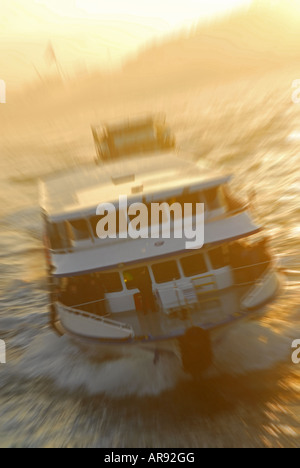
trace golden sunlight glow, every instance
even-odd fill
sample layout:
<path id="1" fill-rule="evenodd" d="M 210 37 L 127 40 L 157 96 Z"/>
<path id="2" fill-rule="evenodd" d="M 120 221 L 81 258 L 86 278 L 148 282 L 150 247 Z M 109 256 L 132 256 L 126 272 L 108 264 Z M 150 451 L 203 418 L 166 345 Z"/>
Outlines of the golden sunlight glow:
<path id="1" fill-rule="evenodd" d="M 79 71 L 95 69 L 108 69 L 121 64 L 127 56 L 134 53 L 141 47 L 150 42 L 182 29 L 187 30 L 202 20 L 219 16 L 236 8 L 254 5 L 266 4 L 279 13 L 289 13 L 293 21 L 300 17 L 300 0 L 217 0 L 154 0 L 150 2 L 135 0 L 2 0 L 0 10 L 0 78 L 9 82 L 11 88 L 17 87 L 28 81 L 51 72 L 49 65 L 45 59 L 45 52 L 50 40 L 53 44 L 56 55 L 66 75 L 73 75 Z"/>
<path id="2" fill-rule="evenodd" d="M 249 5 L 251 0 L 203 0 L 154 0 L 150 2 L 143 2 L 136 0 L 112 0 L 108 2 L 96 0 L 2 0 L 0 20 L 0 77 L 9 81 L 11 88 L 33 78 L 38 73 L 44 74 L 48 68 L 43 56 L 50 39 L 53 43 L 57 56 L 67 74 L 81 69 L 92 68 L 105 68 L 120 64 L 126 55 L 132 53 L 149 41 L 163 36 L 183 27 L 187 28 L 200 20 L 220 14 L 242 5 Z"/>

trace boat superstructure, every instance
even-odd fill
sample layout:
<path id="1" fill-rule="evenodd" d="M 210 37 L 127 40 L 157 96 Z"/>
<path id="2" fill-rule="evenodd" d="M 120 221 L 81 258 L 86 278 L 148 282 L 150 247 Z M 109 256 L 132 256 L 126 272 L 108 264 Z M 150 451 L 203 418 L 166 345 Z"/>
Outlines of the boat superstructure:
<path id="1" fill-rule="evenodd" d="M 189 328 L 198 327 L 204 330 L 212 330 L 244 316 L 251 316 L 252 310 L 258 308 L 273 297 L 279 286 L 278 275 L 261 235 L 261 228 L 254 223 L 247 206 L 236 200 L 229 191 L 230 176 L 209 171 L 200 164 L 196 165 L 173 152 L 149 157 L 112 162 L 97 168 L 82 168 L 69 173 L 67 177 L 49 180 L 42 187 L 42 204 L 46 230 L 46 241 L 52 290 L 56 318 L 65 330 L 74 335 L 107 343 L 124 344 L 157 342 L 182 337 Z M 154 202 L 205 203 L 205 227 L 204 246 L 198 250 L 185 250 L 184 239 L 169 238 L 141 239 L 122 238 L 102 240 L 97 237 L 96 227 L 99 217 L 96 213 L 98 203 L 109 202 L 116 204 L 120 196 L 128 196 L 129 203 L 142 202 L 148 205 Z M 148 279 L 151 283 L 156 310 L 145 314 L 141 302 L 141 289 L 137 281 L 146 268 Z"/>
<path id="2" fill-rule="evenodd" d="M 96 125 L 92 126 L 92 130 L 97 156 L 96 162 L 99 163 L 119 159 L 126 157 L 139 157 L 141 153 L 148 154 L 154 154 L 159 151 L 167 151 L 175 146 L 175 138 L 170 129 L 167 125 L 165 116 L 162 113 L 157 115 L 151 115 L 141 118 L 114 123 L 104 124 L 100 126 Z"/>
<path id="3" fill-rule="evenodd" d="M 78 168 L 61 177 L 49 179 L 41 184 L 41 202 L 45 226 L 45 240 L 51 289 L 52 322 L 60 331 L 82 339 L 106 345 L 118 345 L 122 347 L 129 345 L 148 346 L 154 350 L 161 347 L 179 348 L 182 359 L 188 371 L 187 356 L 196 355 L 196 367 L 205 368 L 211 361 L 210 343 L 212 334 L 238 320 L 251 318 L 277 294 L 281 279 L 261 228 L 253 221 L 250 207 L 233 196 L 230 187 L 231 176 L 209 168 L 202 162 L 196 163 L 172 148 L 154 154 L 141 153 L 135 157 L 113 158 L 100 166 Z M 162 211 L 171 204 L 204 204 L 204 245 L 197 249 L 187 249 L 184 237 L 180 238 L 175 235 L 175 219 L 170 219 L 171 231 L 170 238 L 163 238 L 161 220 L 157 224 L 158 236 L 133 239 L 122 235 L 122 229 L 117 222 L 116 238 L 100 239 L 96 228 L 100 219 L 96 208 L 103 203 L 113 204 L 118 214 L 120 197 L 126 197 L 129 204 L 140 203 L 150 207 L 152 203 L 160 204 Z M 194 227 L 196 215 L 192 209 L 188 222 Z M 205 363 L 198 363 L 204 357 Z M 127 224 L 132 218 L 127 216 Z"/>

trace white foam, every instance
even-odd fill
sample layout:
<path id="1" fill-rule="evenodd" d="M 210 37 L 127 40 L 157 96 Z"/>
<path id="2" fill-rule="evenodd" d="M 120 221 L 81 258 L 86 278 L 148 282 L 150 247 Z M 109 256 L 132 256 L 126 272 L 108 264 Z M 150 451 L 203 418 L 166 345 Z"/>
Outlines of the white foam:
<path id="1" fill-rule="evenodd" d="M 136 348 L 127 355 L 114 360 L 110 360 L 102 362 L 96 362 L 89 359 L 86 354 L 66 337 L 59 338 L 50 332 L 35 340 L 30 346 L 30 349 L 23 357 L 18 365 L 18 371 L 23 375 L 29 378 L 36 378 L 43 377 L 52 379 L 59 387 L 72 391 L 81 389 L 92 395 L 103 394 L 114 397 L 157 395 L 176 386 L 177 382 L 185 377 L 175 356 L 163 355 L 156 365 L 153 361 L 153 354 Z"/>
<path id="2" fill-rule="evenodd" d="M 92 358 L 67 336 L 59 338 L 51 331 L 47 330 L 32 342 L 17 365 L 16 372 L 27 378 L 44 378 L 52 380 L 58 387 L 66 389 L 71 392 L 81 390 L 91 395 L 102 394 L 112 397 L 119 397 L 156 395 L 176 387 L 179 382 L 188 378 L 184 373 L 178 359 L 174 356 L 166 354 L 161 355 L 158 363 L 154 364 L 154 354 L 137 347 L 129 348 L 127 353 L 116 358 L 99 361 Z M 282 323 L 281 328 L 271 328 L 263 323 L 254 321 L 235 325 L 228 329 L 222 334 L 221 338 L 213 343 L 214 356 L 214 371 L 206 373 L 208 377 L 216 373 L 221 374 L 242 375 L 251 372 L 271 369 L 281 362 L 289 362 L 291 357 L 291 343 L 296 338 L 300 338 L 300 330 L 295 329 L 294 325 L 286 322 Z"/>
<path id="3" fill-rule="evenodd" d="M 227 330 L 220 341 L 216 343 L 214 348 L 215 358 L 215 366 L 219 371 L 234 374 L 240 375 L 255 371 L 260 371 L 270 369 L 282 362 L 290 361 L 292 340 L 298 333 L 300 337 L 300 331 L 295 330 L 294 326 L 286 324 L 279 330 L 270 328 L 262 323 L 254 321 L 239 324 Z"/>

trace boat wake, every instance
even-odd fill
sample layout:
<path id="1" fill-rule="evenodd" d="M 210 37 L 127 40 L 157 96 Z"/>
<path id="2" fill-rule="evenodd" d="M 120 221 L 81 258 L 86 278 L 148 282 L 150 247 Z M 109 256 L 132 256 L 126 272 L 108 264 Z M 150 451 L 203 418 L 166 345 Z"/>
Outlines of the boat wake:
<path id="1" fill-rule="evenodd" d="M 170 354 L 162 354 L 157 363 L 154 363 L 153 354 L 138 348 L 130 349 L 126 354 L 114 359 L 105 359 L 103 355 L 101 360 L 92 358 L 67 336 L 60 338 L 44 327 L 42 333 L 32 341 L 15 365 L 9 367 L 9 372 L 27 380 L 50 381 L 56 387 L 72 393 L 79 392 L 90 396 L 103 395 L 112 398 L 117 398 L 157 396 L 167 391 L 175 390 L 178 385 L 184 381 L 191 380 L 183 371 L 177 357 Z M 291 355 L 291 343 L 297 334 L 297 330 L 285 324 L 285 330 L 274 330 L 259 322 L 251 322 L 238 325 L 228 330 L 214 345 L 214 365 L 204 376 L 205 381 L 225 374 L 235 376 L 240 376 L 259 371 L 270 370 L 282 363 L 288 362 Z M 14 345 L 23 343 L 17 336 L 13 340 Z M 1 324 L 6 327 L 12 323 Z"/>
<path id="2" fill-rule="evenodd" d="M 244 375 L 252 372 L 270 370 L 280 363 L 289 362 L 291 355 L 291 345 L 293 340 L 300 335 L 300 329 L 297 331 L 293 325 L 282 324 L 280 329 L 272 328 L 258 321 L 242 323 L 227 330 L 220 340 L 216 344 L 214 348 L 215 360 L 214 362 L 215 372 L 233 375 Z"/>
<path id="3" fill-rule="evenodd" d="M 57 386 L 71 392 L 82 391 L 90 395 L 104 394 L 108 396 L 117 398 L 133 396 L 154 396 L 175 387 L 178 382 L 185 377 L 178 361 L 175 356 L 163 356 L 158 363 L 154 363 L 153 354 L 139 349 L 113 360 L 99 361 L 92 359 L 66 336 L 59 338 L 51 332 L 47 332 L 32 343 L 29 350 L 24 354 L 17 366 L 17 373 L 27 379 L 50 379 Z"/>

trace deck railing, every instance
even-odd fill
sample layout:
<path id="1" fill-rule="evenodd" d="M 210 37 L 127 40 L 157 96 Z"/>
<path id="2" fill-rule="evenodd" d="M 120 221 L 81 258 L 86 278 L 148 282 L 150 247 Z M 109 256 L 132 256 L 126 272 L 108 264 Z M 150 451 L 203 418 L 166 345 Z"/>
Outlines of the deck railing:
<path id="1" fill-rule="evenodd" d="M 234 280 L 235 280 L 234 285 L 237 286 L 242 286 L 253 285 L 259 282 L 264 275 L 268 269 L 275 266 L 275 261 L 270 260 L 266 260 L 268 261 L 259 262 L 249 265 L 245 265 L 238 267 L 231 267 L 231 271 L 234 273 L 240 273 L 238 272 L 244 273 L 251 272 L 251 271 L 259 268 L 258 274 L 257 274 L 255 278 L 249 281 L 243 282 L 237 282 L 235 277 Z M 265 266 L 265 268 L 261 267 Z"/>
<path id="2" fill-rule="evenodd" d="M 217 279 L 214 273 L 213 273 L 190 279 L 190 282 L 180 286 L 175 280 L 173 286 L 167 287 L 154 288 L 153 293 L 157 299 L 158 307 L 162 312 L 169 313 L 169 309 L 189 309 L 194 308 L 198 304 L 202 304 L 218 300 L 221 291 L 217 286 Z M 108 318 L 111 314 L 109 304 L 111 299 L 119 299 L 117 298 L 106 298 L 95 300 L 74 305 L 66 305 L 59 302 L 65 309 L 71 313 L 98 320 L 103 321 L 108 324 L 117 325 L 124 328 L 124 324 L 115 321 Z M 274 266 L 274 262 L 270 261 L 266 261 L 248 265 L 232 268 L 231 272 L 249 271 L 255 268 L 265 266 L 259 273 L 255 279 L 245 282 L 233 282 L 232 286 L 244 287 L 251 286 L 260 283 L 267 270 Z M 161 297 L 168 292 L 173 294 L 173 300 L 176 296 L 176 304 L 169 308 L 165 306 Z M 103 307 L 99 308 L 99 314 L 81 309 L 103 304 Z M 127 298 L 135 296 L 132 291 L 118 297 L 121 299 Z M 198 282 L 199 280 L 199 284 L 194 284 Z"/>
<path id="3" fill-rule="evenodd" d="M 133 333 L 133 330 L 131 326 L 121 322 L 107 318 L 110 314 L 103 315 L 105 316 L 100 316 L 89 312 L 78 309 L 77 307 L 81 307 L 79 306 L 67 306 L 59 302 L 58 303 L 59 307 L 60 307 L 64 310 L 75 315 L 101 322 L 107 325 L 119 328 L 120 329 L 129 331 Z M 104 300 L 98 301 L 94 301 L 90 303 L 85 303 L 88 304 L 92 304 L 102 302 L 106 300 L 105 298 Z"/>

